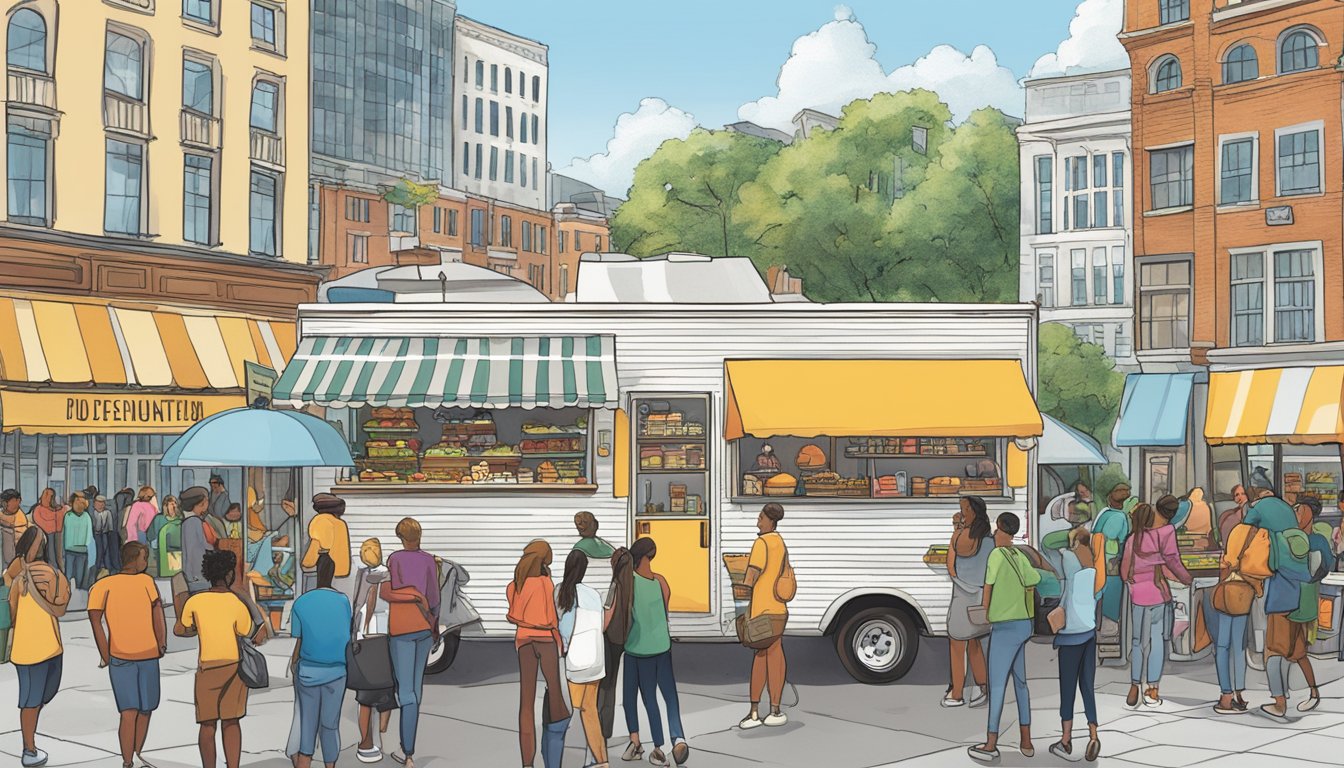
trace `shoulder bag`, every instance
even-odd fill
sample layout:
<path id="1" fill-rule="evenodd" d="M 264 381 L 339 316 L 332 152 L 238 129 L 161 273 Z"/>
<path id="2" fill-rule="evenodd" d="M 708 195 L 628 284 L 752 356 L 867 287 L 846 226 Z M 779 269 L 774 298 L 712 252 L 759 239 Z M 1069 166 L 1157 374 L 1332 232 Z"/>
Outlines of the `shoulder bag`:
<path id="1" fill-rule="evenodd" d="M 786 614 L 763 614 L 752 617 L 747 614 L 743 614 L 736 617 L 735 627 L 739 643 L 754 650 L 763 650 L 774 644 L 784 633 L 788 618 Z M 789 602 L 796 594 L 796 578 L 788 562 L 787 549 L 785 549 L 784 563 L 773 587 L 776 598 L 783 602 Z"/>
<path id="2" fill-rule="evenodd" d="M 781 538 L 781 545 L 784 549 L 784 560 L 783 565 L 775 583 L 774 590 L 776 599 L 784 603 L 791 602 L 797 595 L 797 585 L 796 574 L 790 562 L 787 548 L 783 543 Z"/>
<path id="3" fill-rule="evenodd" d="M 358 636 L 357 627 L 359 611 L 352 611 L 351 640 L 346 650 L 347 689 L 358 691 L 377 691 L 395 687 L 395 678 L 392 667 L 390 647 L 390 637 L 386 634 L 367 634 L 362 637 Z M 358 574 L 355 595 L 360 596 L 366 575 L 362 569 Z"/>
<path id="4" fill-rule="evenodd" d="M 1212 597 L 1214 609 L 1228 616 L 1244 616 L 1249 614 L 1256 594 L 1256 588 L 1240 574 L 1241 561 L 1259 529 L 1251 528 L 1245 535 L 1241 549 L 1231 566 L 1229 574 L 1215 586 Z"/>
<path id="5" fill-rule="evenodd" d="M 249 637 L 239 637 L 237 641 L 239 658 L 238 677 L 248 689 L 263 689 L 269 687 L 269 673 L 264 654 L 259 650 Z M 248 603 L 235 594 L 248 611 L 250 617 L 252 610 Z"/>

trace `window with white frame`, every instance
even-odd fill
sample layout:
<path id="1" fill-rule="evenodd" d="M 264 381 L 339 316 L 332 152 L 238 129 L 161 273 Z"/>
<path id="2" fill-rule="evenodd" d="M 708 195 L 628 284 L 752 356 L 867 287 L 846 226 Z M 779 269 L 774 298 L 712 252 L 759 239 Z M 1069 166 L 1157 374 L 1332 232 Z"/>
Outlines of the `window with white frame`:
<path id="1" fill-rule="evenodd" d="M 1037 221 L 1036 230 L 1037 234 L 1053 234 L 1053 158 L 1049 156 L 1040 156 L 1035 159 L 1035 177 L 1037 208 Z"/>
<path id="2" fill-rule="evenodd" d="M 1150 151 L 1151 209 L 1156 211 L 1193 205 L 1193 144 L 1179 147 Z"/>
<path id="3" fill-rule="evenodd" d="M 1076 306 L 1087 305 L 1087 288 L 1086 265 L 1087 253 L 1085 249 L 1072 249 L 1070 257 L 1071 261 L 1070 269 L 1071 297 L 1071 305 Z"/>
<path id="4" fill-rule="evenodd" d="M 253 44 L 271 50 L 278 50 L 277 17 L 277 8 L 266 3 L 258 2 L 252 2 L 250 12 L 250 33 Z"/>
<path id="5" fill-rule="evenodd" d="M 368 235 L 362 234 L 350 233 L 348 236 L 348 244 L 349 263 L 355 263 L 364 264 L 368 263 L 368 243 L 369 239 Z"/>
<path id="6" fill-rule="evenodd" d="M 1064 230 L 1076 230 L 1121 226 L 1123 222 L 1123 153 L 1102 153 L 1065 158 Z"/>
<path id="7" fill-rule="evenodd" d="M 1322 191 L 1321 132 L 1322 127 L 1319 123 L 1313 125 L 1276 130 L 1276 187 L 1279 195 L 1288 196 L 1318 193 Z"/>
<path id="8" fill-rule="evenodd" d="M 1092 250 L 1092 273 L 1093 305 L 1104 305 L 1108 303 L 1108 251 L 1106 247 L 1097 247 Z"/>
<path id="9" fill-rule="evenodd" d="M 1139 302 L 1138 311 L 1140 346 L 1143 350 L 1188 349 L 1191 293 L 1191 264 L 1189 260 L 1145 261 L 1139 268 Z"/>
<path id="10" fill-rule="evenodd" d="M 1132 340 L 1129 336 L 1129 331 L 1126 325 L 1122 323 L 1115 326 L 1115 341 L 1113 353 L 1116 358 L 1127 358 L 1133 353 Z"/>
<path id="11" fill-rule="evenodd" d="M 1223 138 L 1219 158 L 1219 205 L 1237 205 L 1253 203 L 1258 199 L 1256 187 L 1256 159 L 1257 141 L 1254 135 Z"/>
<path id="12" fill-rule="evenodd" d="M 1055 256 L 1053 252 L 1043 252 L 1037 252 L 1038 284 L 1038 292 L 1042 307 L 1055 307 L 1055 266 L 1054 262 Z"/>
<path id="13" fill-rule="evenodd" d="M 1235 251 L 1231 253 L 1231 345 L 1236 346 L 1261 346 L 1268 340 L 1274 343 L 1312 343 L 1318 339 L 1318 314 L 1316 310 L 1320 300 L 1319 261 L 1320 250 L 1318 244 L 1292 244 L 1261 250 Z M 1272 297 L 1272 312 L 1267 310 L 1267 297 Z"/>
<path id="14" fill-rule="evenodd" d="M 1094 190 L 1092 194 L 1092 227 L 1097 228 L 1104 228 L 1108 226 L 1109 207 L 1108 202 L 1109 197 L 1108 186 L 1108 156 L 1104 153 L 1092 155 L 1092 179 Z"/>
<path id="15" fill-rule="evenodd" d="M 1125 246 L 1111 246 L 1111 258 L 1112 292 L 1111 303 L 1115 305 L 1123 304 L 1125 297 Z"/>
<path id="16" fill-rule="evenodd" d="M 413 208 L 389 202 L 389 212 L 390 232 L 413 236 L 418 233 L 416 210 Z"/>
<path id="17" fill-rule="evenodd" d="M 1089 165 L 1087 155 L 1065 158 L 1065 193 L 1064 230 L 1085 229 L 1089 227 L 1090 218 L 1089 213 L 1090 198 L 1088 176 Z"/>
<path id="18" fill-rule="evenodd" d="M 1159 0 L 1160 23 L 1164 25 L 1189 20 L 1190 13 L 1189 0 Z"/>
<path id="19" fill-rule="evenodd" d="M 1111 227 L 1124 227 L 1124 216 L 1125 212 L 1124 197 L 1126 156 L 1124 152 L 1112 152 L 1111 157 L 1111 192 L 1112 204 Z"/>
<path id="20" fill-rule="evenodd" d="M 1182 68 L 1179 59 L 1171 55 L 1165 55 L 1158 60 L 1152 71 L 1152 87 L 1151 92 L 1157 94 L 1169 92 L 1181 88 L 1183 84 Z"/>
<path id="21" fill-rule="evenodd" d="M 1319 65 L 1319 48 L 1322 42 L 1314 31 L 1304 28 L 1299 28 L 1290 31 L 1283 35 L 1278 42 L 1279 60 L 1279 74 L 1285 74 L 1316 69 Z"/>
<path id="22" fill-rule="evenodd" d="M 1222 66 L 1222 75 L 1224 84 L 1231 84 L 1258 79 L 1258 59 L 1254 48 L 1247 42 L 1234 47 L 1227 53 Z"/>

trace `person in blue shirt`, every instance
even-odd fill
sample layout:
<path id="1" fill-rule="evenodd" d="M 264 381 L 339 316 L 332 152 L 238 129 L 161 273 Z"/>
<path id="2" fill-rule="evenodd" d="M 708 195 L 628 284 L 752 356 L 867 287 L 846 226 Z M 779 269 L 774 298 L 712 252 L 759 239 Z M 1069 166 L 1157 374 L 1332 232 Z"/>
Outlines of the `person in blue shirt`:
<path id="1" fill-rule="evenodd" d="M 297 768 L 310 768 L 317 744 L 320 740 L 323 761 L 328 768 L 336 765 L 341 746 L 339 726 L 346 683 L 346 648 L 351 639 L 352 609 L 347 596 L 332 588 L 336 564 L 325 552 L 318 557 L 315 569 L 318 588 L 299 597 L 294 603 L 291 613 L 291 632 L 296 642 L 291 664 L 295 682 L 295 714 L 287 752 Z"/>

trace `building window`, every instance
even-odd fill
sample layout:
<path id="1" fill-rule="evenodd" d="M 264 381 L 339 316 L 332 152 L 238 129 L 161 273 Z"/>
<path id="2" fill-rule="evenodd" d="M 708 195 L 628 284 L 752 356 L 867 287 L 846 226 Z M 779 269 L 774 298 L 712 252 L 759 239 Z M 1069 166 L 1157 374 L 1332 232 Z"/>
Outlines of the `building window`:
<path id="1" fill-rule="evenodd" d="M 532 144 L 539 144 L 539 117 L 536 113 L 531 116 L 531 122 Z"/>
<path id="2" fill-rule="evenodd" d="M 1289 343 L 1294 342 L 1311 343 L 1316 341 L 1315 324 L 1316 289 L 1315 251 L 1310 249 L 1293 249 L 1274 253 L 1275 306 L 1274 319 L 1274 338 L 1276 343 Z"/>
<path id="3" fill-rule="evenodd" d="M 496 181 L 498 177 L 498 168 L 499 152 L 497 147 L 491 146 L 490 151 L 489 180 L 492 181 Z"/>
<path id="4" fill-rule="evenodd" d="M 500 246 L 508 248 L 512 248 L 512 220 L 510 215 L 503 215 L 500 219 Z"/>
<path id="5" fill-rule="evenodd" d="M 484 157 L 484 148 L 482 144 L 478 143 L 475 146 L 475 169 L 474 178 L 477 180 L 481 180 L 483 175 Z"/>
<path id="6" fill-rule="evenodd" d="M 484 134 L 484 101 L 481 97 L 476 97 L 474 107 L 474 131 L 479 134 Z"/>
<path id="7" fill-rule="evenodd" d="M 1049 156 L 1040 156 L 1035 159 L 1035 177 L 1037 208 L 1037 234 L 1052 234 L 1053 202 L 1053 159 Z"/>
<path id="8" fill-rule="evenodd" d="M 1111 156 L 1111 181 L 1112 215 L 1111 227 L 1123 227 L 1125 210 L 1124 199 L 1125 175 L 1125 154 L 1121 152 L 1114 152 Z"/>
<path id="9" fill-rule="evenodd" d="M 538 187 L 538 180 L 539 176 L 538 171 L 538 160 L 534 156 L 531 160 L 532 168 L 532 188 L 535 192 Z"/>
<path id="10" fill-rule="evenodd" d="M 1264 253 L 1233 253 L 1231 267 L 1231 291 L 1232 317 L 1231 342 L 1233 346 L 1258 346 L 1263 344 L 1264 334 Z"/>
<path id="11" fill-rule="evenodd" d="M 511 68 L 506 66 L 504 70 L 504 86 L 506 94 L 513 94 L 513 77 Z"/>
<path id="12" fill-rule="evenodd" d="M 484 62 L 478 59 L 475 63 L 475 84 L 478 89 L 482 89 L 484 86 Z"/>
<path id="13" fill-rule="evenodd" d="M 540 77 L 534 75 L 532 78 L 532 102 L 540 102 Z"/>
<path id="14" fill-rule="evenodd" d="M 1125 295 L 1125 246 L 1111 246 L 1112 279 L 1112 304 L 1119 305 L 1124 303 Z"/>
<path id="15" fill-rule="evenodd" d="M 465 131 L 468 129 L 469 111 L 469 103 L 467 95 L 463 95 L 461 98 L 461 130 Z"/>
<path id="16" fill-rule="evenodd" d="M 43 226 L 48 225 L 48 193 L 50 134 L 50 123 L 11 115 L 8 122 L 7 141 L 7 190 L 9 219 L 15 222 Z"/>
<path id="17" fill-rule="evenodd" d="M 352 195 L 346 197 L 345 216 L 345 220 L 360 223 L 370 223 L 370 201 L 365 198 L 356 197 Z"/>
<path id="18" fill-rule="evenodd" d="M 139 101 L 143 99 L 143 72 L 144 50 L 141 42 L 125 35 L 109 31 L 106 37 L 104 88 L 108 91 Z"/>
<path id="19" fill-rule="evenodd" d="M 567 264 L 561 264 L 559 268 L 560 276 L 559 296 L 563 299 L 569 294 L 569 269 Z"/>
<path id="20" fill-rule="evenodd" d="M 212 229 L 213 211 L 213 162 L 212 157 L 187 153 L 184 157 L 183 237 L 184 241 L 205 245 L 213 245 Z"/>
<path id="21" fill-rule="evenodd" d="M 602 252 L 602 236 L 599 234 L 594 234 L 594 247 L 596 252 Z"/>
<path id="22" fill-rule="evenodd" d="M 549 241 L 547 228 L 545 226 L 537 225 L 538 229 L 538 233 L 535 239 L 539 247 L 540 253 L 545 256 L 548 252 L 548 245 Z"/>
<path id="23" fill-rule="evenodd" d="M 30 9 L 20 9 L 11 16 L 7 34 L 7 67 L 43 73 L 47 73 L 46 28 L 45 21 L 41 15 Z"/>
<path id="24" fill-rule="evenodd" d="M 1054 254 L 1047 252 L 1037 252 L 1038 299 L 1043 307 L 1053 307 L 1055 303 L 1054 287 L 1055 283 L 1054 264 Z"/>
<path id="25" fill-rule="evenodd" d="M 1140 343 L 1142 349 L 1189 349 L 1189 328 L 1191 289 L 1191 266 L 1188 261 L 1149 262 L 1140 266 L 1139 305 Z"/>
<path id="26" fill-rule="evenodd" d="M 505 108 L 504 126 L 506 137 L 510 139 L 514 139 L 513 112 L 513 108 L 510 106 Z"/>
<path id="27" fill-rule="evenodd" d="M 1093 304 L 1099 306 L 1108 304 L 1108 257 L 1107 248 L 1103 247 L 1093 248 L 1092 255 Z"/>
<path id="28" fill-rule="evenodd" d="M 1181 147 L 1150 151 L 1150 172 L 1152 203 L 1152 211 L 1191 206 L 1193 202 L 1193 146 L 1189 145 Z"/>
<path id="29" fill-rule="evenodd" d="M 253 254 L 274 257 L 278 256 L 277 176 L 253 168 L 251 175 L 249 205 L 249 252 Z"/>
<path id="30" fill-rule="evenodd" d="M 479 249 L 484 247 L 485 241 L 485 210 L 479 209 L 471 209 L 471 243 L 474 248 Z"/>
<path id="31" fill-rule="evenodd" d="M 444 209 L 437 206 L 433 208 L 432 219 L 432 231 L 437 234 L 442 233 L 443 221 L 442 222 Z"/>
<path id="32" fill-rule="evenodd" d="M 388 203 L 390 231 L 395 234 L 409 236 L 414 236 L 418 232 L 416 211 L 412 208 L 392 203 Z"/>
<path id="33" fill-rule="evenodd" d="M 1309 130 L 1290 132 L 1276 132 L 1278 194 L 1285 196 L 1320 193 L 1321 184 L 1320 130 L 1315 128 Z"/>
<path id="34" fill-rule="evenodd" d="M 490 89 L 492 93 L 498 93 L 498 78 L 499 72 L 497 63 L 490 66 Z"/>
<path id="35" fill-rule="evenodd" d="M 1071 305 L 1076 306 L 1086 305 L 1087 301 L 1086 274 L 1086 249 L 1073 249 L 1070 256 L 1071 260 L 1070 270 L 1071 284 Z"/>
<path id="36" fill-rule="evenodd" d="M 369 239 L 368 235 L 350 233 L 348 235 L 347 250 L 349 263 L 364 264 L 368 264 L 368 245 Z"/>
<path id="37" fill-rule="evenodd" d="M 1092 156 L 1092 181 L 1095 189 L 1092 195 L 1092 227 L 1097 228 L 1104 228 L 1109 225 L 1108 218 L 1109 213 L 1107 176 L 1108 170 L 1108 156 L 1104 154 L 1097 154 Z"/>
<path id="38" fill-rule="evenodd" d="M 1189 19 L 1190 12 L 1189 7 L 1189 0 L 1159 0 L 1160 22 L 1162 25 L 1185 21 Z"/>
<path id="39" fill-rule="evenodd" d="M 1220 155 L 1220 205 L 1235 205 L 1253 202 L 1256 198 L 1254 185 L 1255 153 L 1255 139 L 1250 137 L 1224 141 Z"/>
<path id="40" fill-rule="evenodd" d="M 463 143 L 462 168 L 463 177 L 470 177 L 471 170 L 470 151 L 470 145 L 467 141 Z"/>
<path id="41" fill-rule="evenodd" d="M 524 221 L 521 227 L 521 250 L 525 252 L 532 252 L 532 230 L 531 225 Z"/>
<path id="42" fill-rule="evenodd" d="M 1231 290 L 1232 316 L 1231 341 L 1233 346 L 1260 346 L 1269 338 L 1275 343 L 1311 343 L 1317 341 L 1316 314 L 1318 284 L 1316 278 L 1318 249 L 1314 247 L 1295 247 L 1269 252 L 1256 251 L 1233 253 L 1231 267 Z M 1267 315 L 1265 309 L 1267 291 L 1273 298 L 1273 313 Z"/>
<path id="43" fill-rule="evenodd" d="M 456 237 L 458 234 L 458 211 L 454 209 L 449 209 L 448 212 L 447 234 L 452 237 Z"/>
<path id="44" fill-rule="evenodd" d="M 1315 69 L 1319 67 L 1319 41 L 1313 33 L 1305 29 L 1298 29 L 1289 32 L 1279 40 L 1279 74 L 1285 74 Z"/>
<path id="45" fill-rule="evenodd" d="M 1224 84 L 1230 84 L 1244 82 L 1257 79 L 1259 75 L 1258 70 L 1258 59 L 1254 48 L 1249 43 L 1243 43 L 1232 48 L 1227 54 L 1223 62 L 1222 73 Z"/>
<path id="46" fill-rule="evenodd" d="M 105 225 L 106 232 L 137 235 L 142 233 L 143 165 L 144 145 L 108 138 L 106 142 Z"/>
<path id="47" fill-rule="evenodd" d="M 183 4 L 182 13 L 183 17 L 207 25 L 213 25 L 214 21 L 213 12 L 213 0 L 183 0 Z"/>
<path id="48" fill-rule="evenodd" d="M 277 117 L 279 86 L 273 82 L 262 80 L 255 83 L 252 90 L 252 98 L 250 112 L 250 127 L 272 134 L 277 134 Z"/>
<path id="49" fill-rule="evenodd" d="M 527 185 L 528 173 L 527 156 L 520 153 L 519 175 L 520 173 L 520 186 L 525 188 Z"/>
<path id="50" fill-rule="evenodd" d="M 214 116 L 213 82 L 213 67 L 208 63 L 184 57 L 183 68 L 182 105 L 186 109 L 205 115 Z"/>
<path id="51" fill-rule="evenodd" d="M 490 103 L 490 134 L 493 136 L 499 136 L 499 120 L 500 116 L 499 103 L 492 100 Z"/>
<path id="52" fill-rule="evenodd" d="M 520 112 L 520 133 L 519 140 L 523 143 L 528 143 L 528 117 L 526 112 Z"/>
<path id="53" fill-rule="evenodd" d="M 515 174 L 515 163 L 514 152 L 511 150 L 506 150 L 504 156 L 504 181 L 507 183 L 513 183 Z"/>
<path id="54" fill-rule="evenodd" d="M 253 2 L 251 6 L 251 37 L 254 43 L 272 50 L 277 48 L 276 9 L 263 3 Z"/>
<path id="55" fill-rule="evenodd" d="M 1160 58 L 1153 71 L 1153 93 L 1163 93 L 1182 88 L 1182 71 L 1180 63 L 1176 57 L 1168 55 Z"/>
<path id="56" fill-rule="evenodd" d="M 557 232 L 558 240 L 558 253 L 562 254 L 566 253 L 567 239 L 567 232 L 562 230 Z"/>
<path id="57" fill-rule="evenodd" d="M 1089 208 L 1090 202 L 1089 165 L 1088 156 L 1065 158 L 1066 182 L 1066 220 L 1066 229 L 1089 229 Z"/>

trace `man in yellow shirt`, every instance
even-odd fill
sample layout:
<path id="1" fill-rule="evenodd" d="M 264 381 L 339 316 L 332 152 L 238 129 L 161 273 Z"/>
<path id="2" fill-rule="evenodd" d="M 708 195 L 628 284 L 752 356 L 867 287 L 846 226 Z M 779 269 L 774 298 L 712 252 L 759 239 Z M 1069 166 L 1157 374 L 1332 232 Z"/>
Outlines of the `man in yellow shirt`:
<path id="1" fill-rule="evenodd" d="M 335 575 L 337 579 L 347 578 L 350 574 L 351 550 L 348 527 L 342 517 L 345 510 L 344 500 L 330 493 L 318 493 L 311 502 L 316 513 L 308 525 L 309 542 L 300 564 L 311 580 L 319 554 L 326 552 L 335 563 Z"/>
<path id="2" fill-rule="evenodd" d="M 160 703 L 160 675 L 159 660 L 166 651 L 166 626 L 161 598 L 153 578 L 146 574 L 149 555 L 148 546 L 131 540 L 121 547 L 122 572 L 98 580 L 90 589 L 88 612 L 102 667 L 108 668 L 115 703 L 120 714 L 119 739 L 124 766 L 132 766 L 134 756 L 142 753 L 151 716 Z"/>
<path id="3" fill-rule="evenodd" d="M 63 651 L 58 620 L 65 612 L 70 596 L 69 582 L 61 572 L 46 562 L 46 534 L 36 526 L 31 526 L 17 542 L 17 551 L 23 555 L 12 560 L 5 572 L 5 582 L 11 586 L 10 606 L 14 619 L 11 659 L 17 673 L 22 745 L 21 765 L 30 768 L 45 765 L 48 754 L 36 747 L 35 740 L 40 712 L 54 697 L 59 689 L 62 675 Z"/>
<path id="4" fill-rule="evenodd" d="M 248 689 L 240 677 L 238 639 L 252 634 L 253 624 L 249 608 L 231 588 L 236 577 L 237 557 L 231 550 L 217 550 L 204 553 L 201 575 L 212 585 L 208 590 L 196 593 L 187 599 L 174 627 L 174 634 L 183 637 L 199 637 L 199 660 L 194 689 L 196 716 L 199 727 L 198 745 L 203 768 L 216 768 L 215 735 L 221 720 L 225 761 L 228 766 L 238 766 L 241 753 L 241 720 L 246 714 Z"/>
<path id="5" fill-rule="evenodd" d="M 786 663 L 782 642 L 782 636 L 788 617 L 786 604 L 776 592 L 787 556 L 784 540 L 776 530 L 784 515 L 784 509 L 779 503 L 765 504 L 757 519 L 758 537 L 751 549 L 745 583 L 750 593 L 749 619 L 770 615 L 778 633 L 766 647 L 755 648 L 750 683 L 750 713 L 739 725 L 744 730 L 762 726 L 778 727 L 787 723 L 787 716 L 781 710 L 782 695 L 785 683 Z M 772 711 L 762 719 L 759 713 L 759 704 L 768 686 Z"/>

